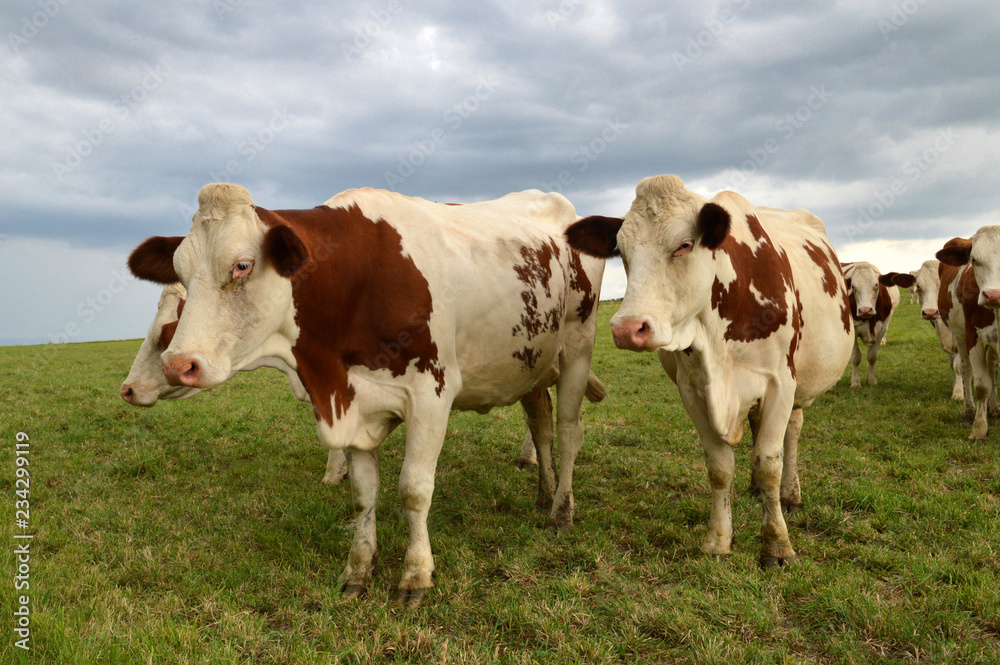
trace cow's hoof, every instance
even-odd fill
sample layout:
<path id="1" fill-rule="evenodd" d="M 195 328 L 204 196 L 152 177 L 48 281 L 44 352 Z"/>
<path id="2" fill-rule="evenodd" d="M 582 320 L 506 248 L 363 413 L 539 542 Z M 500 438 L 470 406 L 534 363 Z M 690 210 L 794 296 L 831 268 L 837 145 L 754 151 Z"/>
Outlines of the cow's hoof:
<path id="1" fill-rule="evenodd" d="M 516 467 L 520 470 L 524 470 L 530 467 L 537 466 L 537 462 L 533 460 L 526 458 L 519 458 L 516 463 Z"/>
<path id="2" fill-rule="evenodd" d="M 778 567 L 783 567 L 791 565 L 795 563 L 798 558 L 794 556 L 788 557 L 783 557 L 761 556 L 759 564 L 762 569 L 768 569 Z"/>
<path id="3" fill-rule="evenodd" d="M 572 523 L 562 523 L 556 520 L 550 518 L 546 525 L 546 529 L 557 536 L 565 536 L 571 534 L 573 529 Z"/>
<path id="4" fill-rule="evenodd" d="M 396 591 L 395 603 L 397 606 L 404 607 L 408 609 L 418 609 L 423 606 L 428 596 L 429 588 L 411 589 L 405 589 L 401 588 Z"/>
<path id="5" fill-rule="evenodd" d="M 366 587 L 361 584 L 344 584 L 341 589 L 342 595 L 349 598 L 360 598 L 364 596 L 366 592 Z"/>
<path id="6" fill-rule="evenodd" d="M 794 502 L 789 500 L 781 499 L 781 506 L 784 513 L 790 515 L 794 514 L 802 505 L 802 501 Z"/>

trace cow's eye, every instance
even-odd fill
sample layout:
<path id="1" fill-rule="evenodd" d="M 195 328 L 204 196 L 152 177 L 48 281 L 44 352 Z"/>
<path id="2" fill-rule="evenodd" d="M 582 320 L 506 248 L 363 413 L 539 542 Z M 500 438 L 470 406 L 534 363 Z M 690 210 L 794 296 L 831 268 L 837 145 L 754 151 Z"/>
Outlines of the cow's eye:
<path id="1" fill-rule="evenodd" d="M 232 278 L 235 279 L 249 275 L 252 271 L 254 266 L 254 261 L 247 259 L 242 259 L 233 264 Z"/>
<path id="2" fill-rule="evenodd" d="M 690 252 L 693 248 L 693 241 L 689 239 L 685 239 L 674 251 L 672 254 L 673 257 L 679 257 L 684 255 Z"/>

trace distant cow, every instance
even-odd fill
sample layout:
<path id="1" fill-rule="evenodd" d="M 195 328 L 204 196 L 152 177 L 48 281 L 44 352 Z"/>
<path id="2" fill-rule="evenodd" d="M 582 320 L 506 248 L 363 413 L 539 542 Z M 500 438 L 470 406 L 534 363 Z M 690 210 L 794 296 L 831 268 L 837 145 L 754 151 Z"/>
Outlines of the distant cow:
<path id="1" fill-rule="evenodd" d="M 954 374 L 952 399 L 961 401 L 964 397 L 961 359 L 959 355 L 954 336 L 946 323 L 940 315 L 939 306 L 939 296 L 941 289 L 941 268 L 951 268 L 934 259 L 924 262 L 919 269 L 911 273 L 916 281 L 912 288 L 917 295 L 922 317 L 932 325 L 938 337 L 940 345 L 947 355 Z"/>
<path id="2" fill-rule="evenodd" d="M 876 385 L 875 367 L 880 346 L 884 341 L 892 315 L 899 304 L 900 296 L 897 286 L 908 288 L 916 282 L 911 274 L 889 273 L 883 274 L 869 262 L 842 263 L 850 300 L 850 306 L 857 340 L 867 348 L 868 373 L 867 382 L 870 386 Z M 851 357 L 852 369 L 851 388 L 860 388 L 861 347 L 855 343 Z"/>
<path id="3" fill-rule="evenodd" d="M 681 399 L 698 432 L 705 452 L 712 491 L 711 517 L 702 551 L 708 554 L 729 554 L 732 540 L 731 485 L 734 473 L 734 447 L 740 440 L 750 410 L 757 439 L 751 456 L 754 480 L 763 501 L 761 566 L 780 565 L 795 558 L 782 513 L 782 505 L 791 508 L 801 503 L 795 459 L 803 409 L 837 382 L 847 364 L 854 334 L 843 276 L 821 220 L 805 210 L 790 211 L 755 207 L 734 192 L 721 192 L 710 201 L 686 188 L 676 175 L 646 178 L 637 185 L 635 201 L 624 218 L 589 217 L 570 227 L 567 236 L 574 247 L 602 258 L 621 254 L 628 278 L 624 301 L 611 322 L 615 343 L 620 349 L 657 351 L 663 367 L 679 389 Z"/>
<path id="4" fill-rule="evenodd" d="M 168 383 L 162 369 L 161 355 L 171 341 L 186 301 L 186 289 L 179 283 L 165 285 L 158 303 L 157 312 L 126 379 L 121 388 L 121 397 L 132 406 L 151 407 L 160 399 L 182 399 L 201 392 L 200 388 Z M 248 371 L 264 367 L 272 367 L 286 374 L 295 397 L 301 401 L 309 402 L 308 394 L 294 370 L 277 358 L 262 358 L 241 370 Z M 321 482 L 333 485 L 339 484 L 347 475 L 347 462 L 343 450 L 333 448 L 328 454 L 326 470 Z"/>
<path id="5" fill-rule="evenodd" d="M 407 422 L 405 453 L 398 485 L 410 532 L 398 600 L 417 606 L 432 586 L 433 563 L 427 526 L 437 460 L 452 409 L 483 411 L 520 401 L 527 411 L 539 461 L 539 504 L 551 504 L 550 525 L 569 529 L 573 520 L 572 476 L 575 458 L 582 443 L 581 404 L 588 381 L 603 263 L 577 253 L 563 239 L 564 230 L 577 219 L 572 205 L 561 195 L 527 191 L 480 204 L 444 205 L 370 189 L 347 191 L 310 210 L 271 211 L 254 205 L 248 192 L 239 186 L 215 184 L 202 188 L 192 229 L 186 238 L 151 238 L 138 247 L 129 260 L 134 275 L 163 283 L 181 281 L 189 291 L 185 310 L 162 362 L 169 382 L 207 389 L 227 379 L 235 371 L 263 356 L 280 358 L 296 371 L 312 400 L 321 441 L 331 449 L 349 449 L 350 476 L 356 513 L 354 541 L 340 582 L 345 593 L 360 596 L 371 578 L 376 547 L 375 510 L 378 485 L 377 450 L 382 441 L 402 420 Z M 551 457 L 552 419 L 546 389 L 555 384 L 558 394 L 559 481 L 556 486 Z"/>
<path id="6" fill-rule="evenodd" d="M 935 255 L 942 263 L 959 269 L 956 275 L 942 273 L 942 285 L 939 309 L 954 334 L 963 365 L 966 415 L 974 414 L 973 426 L 969 439 L 984 440 L 988 432 L 988 417 L 1000 414 L 997 392 L 998 336 L 996 312 L 1000 307 L 1000 226 L 981 227 L 970 239 L 953 238 Z"/>

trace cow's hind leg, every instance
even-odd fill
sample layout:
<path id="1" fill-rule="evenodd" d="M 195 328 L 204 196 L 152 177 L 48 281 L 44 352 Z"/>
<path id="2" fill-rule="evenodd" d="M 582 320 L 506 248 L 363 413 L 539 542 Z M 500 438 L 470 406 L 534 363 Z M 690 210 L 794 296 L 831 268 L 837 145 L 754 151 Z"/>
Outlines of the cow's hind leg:
<path id="1" fill-rule="evenodd" d="M 766 568 L 794 561 L 796 555 L 791 545 L 781 507 L 781 494 L 785 437 L 792 416 L 791 395 L 779 394 L 770 399 L 765 398 L 761 403 L 761 425 L 757 444 L 752 455 L 752 467 L 760 489 L 763 512 L 762 529 L 762 546 L 759 565 Z"/>
<path id="2" fill-rule="evenodd" d="M 987 416 L 989 400 L 992 392 L 993 383 L 989 373 L 986 348 L 982 343 L 978 343 L 970 352 L 970 360 L 973 376 L 972 380 L 975 404 L 975 415 L 972 429 L 969 439 L 974 440 L 982 440 L 986 438 L 988 431 L 988 423 Z"/>
<path id="3" fill-rule="evenodd" d="M 797 469 L 797 459 L 798 443 L 803 424 L 803 409 L 793 409 L 784 435 L 783 446 L 784 457 L 780 489 L 780 499 L 782 508 L 789 514 L 802 505 L 801 491 Z"/>
<path id="4" fill-rule="evenodd" d="M 591 347 L 587 346 L 574 352 L 568 345 L 560 355 L 560 373 L 557 383 L 557 438 L 560 461 L 557 484 L 553 500 L 548 526 L 560 532 L 572 530 L 575 508 L 572 483 L 576 458 L 583 444 L 584 430 L 581 417 L 583 400 L 587 388 L 590 371 Z"/>
<path id="5" fill-rule="evenodd" d="M 379 487 L 378 450 L 360 450 L 354 449 L 349 456 L 351 489 L 355 513 L 355 531 L 347 565 L 339 579 L 340 588 L 345 595 L 358 597 L 364 594 L 373 572 L 377 545 L 375 512 Z"/>
<path id="6" fill-rule="evenodd" d="M 856 339 L 853 349 L 851 357 L 852 371 L 850 387 L 853 388 L 861 388 L 860 377 L 861 350 L 858 342 Z"/>
<path id="7" fill-rule="evenodd" d="M 760 427 L 760 411 L 759 404 L 752 406 L 748 414 L 748 420 L 751 432 L 753 445 L 755 448 Z M 760 494 L 754 474 L 751 472 L 750 477 L 748 491 L 752 496 L 759 498 Z"/>
<path id="8" fill-rule="evenodd" d="M 408 520 L 409 540 L 404 560 L 404 567 L 397 594 L 397 602 L 412 608 L 421 607 L 429 589 L 433 587 L 434 562 L 430 544 L 427 520 L 434 490 L 436 465 L 446 434 L 450 407 L 424 404 L 417 406 L 407 424 L 405 452 L 399 479 L 400 498 Z"/>
<path id="9" fill-rule="evenodd" d="M 553 464 L 553 454 L 552 449 L 553 433 L 552 404 L 548 389 L 536 390 L 522 398 L 521 403 L 528 429 L 528 436 L 533 440 L 534 450 L 538 465 L 538 491 L 536 505 L 539 509 L 547 511 L 551 509 L 556 487 L 556 479 Z"/>
<path id="10" fill-rule="evenodd" d="M 321 481 L 323 484 L 332 485 L 339 485 L 348 475 L 348 462 L 344 450 L 340 449 L 331 449 L 328 454 L 328 459 L 324 476 Z"/>
<path id="11" fill-rule="evenodd" d="M 877 357 L 879 350 L 880 342 L 877 342 L 868 348 L 867 355 L 868 368 L 867 385 L 874 386 L 878 383 L 876 378 L 875 369 L 877 361 Z"/>
<path id="12" fill-rule="evenodd" d="M 953 370 L 954 376 L 953 388 L 951 398 L 953 400 L 960 401 L 964 401 L 964 393 L 961 364 L 961 359 L 958 353 L 949 354 L 949 359 Z"/>

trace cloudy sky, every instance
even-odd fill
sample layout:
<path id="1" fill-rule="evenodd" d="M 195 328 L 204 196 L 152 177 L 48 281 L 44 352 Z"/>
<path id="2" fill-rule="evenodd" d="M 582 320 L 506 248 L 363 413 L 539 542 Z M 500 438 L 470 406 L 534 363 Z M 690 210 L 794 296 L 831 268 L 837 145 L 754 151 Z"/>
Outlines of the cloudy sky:
<path id="1" fill-rule="evenodd" d="M 948 239 L 1000 221 L 1000 5 L 996 1 L 856 0 L 825 2 L 737 0 L 496 2 L 385 0 L 351 3 L 265 3 L 253 0 L 192 0 L 162 4 L 53 0 L 7 0 L 0 11 L 0 201 L 0 344 L 141 338 L 154 314 L 159 288 L 133 280 L 123 268 L 128 252 L 146 236 L 186 234 L 200 186 L 213 181 L 239 182 L 266 208 L 313 207 L 346 188 L 372 185 L 444 202 L 484 200 L 527 188 L 562 191 L 582 214 L 623 215 L 638 183 L 645 176 L 674 172 L 703 195 L 734 188 L 758 205 L 809 209 L 822 217 L 843 260 L 870 259 L 884 270 L 913 270 Z M 604 297 L 624 293 L 621 265 L 609 265 Z"/>

